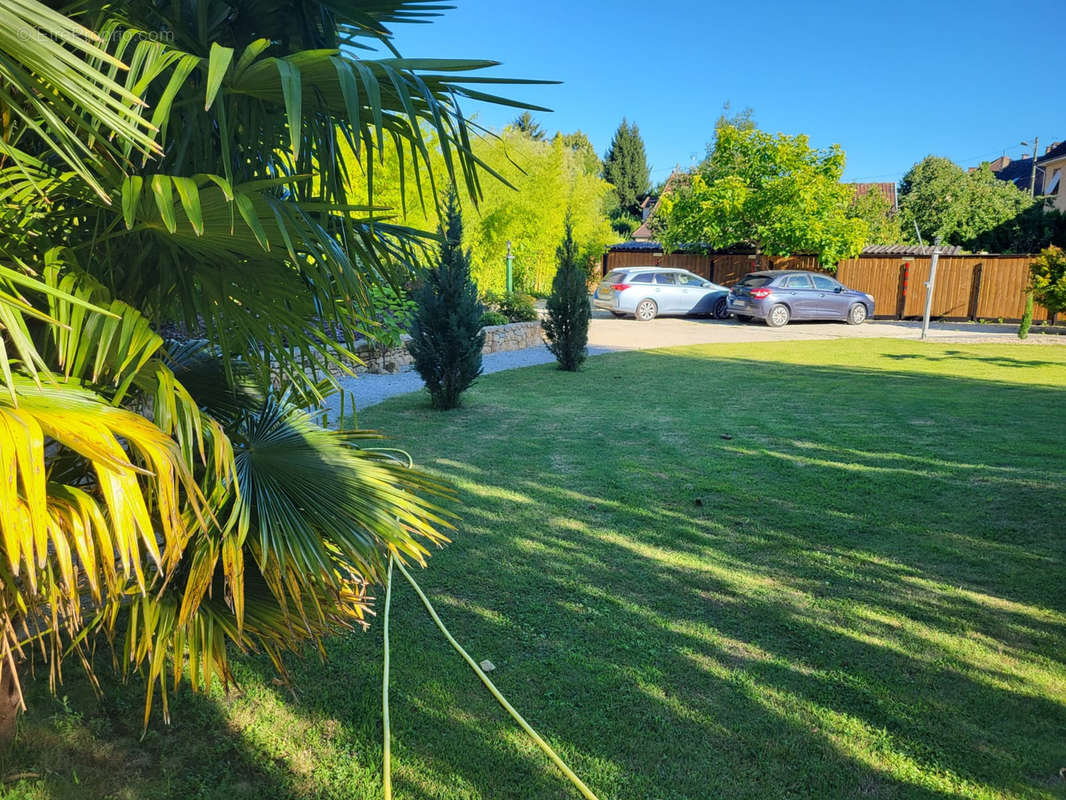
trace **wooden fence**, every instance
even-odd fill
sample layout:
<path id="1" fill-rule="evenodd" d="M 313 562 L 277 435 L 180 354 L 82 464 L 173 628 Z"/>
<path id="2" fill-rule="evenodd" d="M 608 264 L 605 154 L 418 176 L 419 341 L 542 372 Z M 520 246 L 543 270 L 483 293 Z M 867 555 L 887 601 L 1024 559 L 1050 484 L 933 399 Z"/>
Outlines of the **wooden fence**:
<path id="1" fill-rule="evenodd" d="M 961 320 L 1019 320 L 1023 314 L 1028 271 L 1032 255 L 965 255 L 940 257 L 931 311 L 932 317 Z M 835 276 L 847 286 L 870 294 L 875 298 L 877 318 L 918 318 L 924 313 L 925 283 L 928 279 L 931 261 L 930 256 L 901 256 L 864 255 L 839 262 Z M 793 269 L 820 270 L 816 257 L 803 255 L 787 257 L 735 254 L 669 254 L 619 251 L 606 253 L 603 260 L 604 274 L 612 269 L 637 266 L 661 266 L 682 268 L 728 287 L 750 272 L 766 269 Z M 1046 309 L 1037 304 L 1033 320 L 1041 321 L 1049 319 Z"/>

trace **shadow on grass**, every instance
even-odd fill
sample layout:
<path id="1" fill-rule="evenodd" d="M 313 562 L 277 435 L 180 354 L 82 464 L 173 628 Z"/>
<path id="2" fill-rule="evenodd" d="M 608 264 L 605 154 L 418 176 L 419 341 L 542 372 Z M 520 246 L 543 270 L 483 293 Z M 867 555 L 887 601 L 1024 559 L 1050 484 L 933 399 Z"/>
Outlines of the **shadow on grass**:
<path id="1" fill-rule="evenodd" d="M 462 409 L 444 415 L 423 409 L 417 397 L 400 398 L 365 413 L 365 424 L 403 434 L 399 443 L 460 487 L 464 530 L 416 576 L 468 652 L 496 663 L 495 683 L 602 798 L 988 798 L 1064 796 L 1058 771 L 1066 762 L 1066 605 L 1060 519 L 1066 481 L 1063 389 L 1023 386 L 1018 364 L 984 363 L 1014 378 L 975 380 L 854 366 L 806 366 L 748 359 L 627 354 L 598 357 L 576 376 L 542 366 L 484 378 Z M 79 733 L 35 752 L 52 720 L 36 711 L 15 763 L 79 762 L 104 749 L 141 766 L 99 783 L 101 797 L 375 797 L 380 764 L 380 628 L 332 641 L 327 664 L 311 659 L 293 665 L 301 700 L 286 700 L 260 659 L 241 660 L 242 699 L 182 697 L 172 730 L 156 726 L 143 747 L 135 742 L 139 693 L 125 709 L 104 707 L 107 724 L 79 749 Z M 404 583 L 395 589 L 392 626 L 394 768 L 398 798 L 558 798 L 572 792 L 444 642 Z M 148 781 L 167 757 L 181 765 L 175 784 Z M 310 750 L 296 775 L 292 749 Z M 39 797 L 73 797 L 50 788 Z"/>
<path id="2" fill-rule="evenodd" d="M 147 800 L 158 798 L 225 798 L 232 800 L 298 797 L 298 782 L 284 770 L 284 762 L 251 745 L 232 728 L 226 713 L 227 698 L 198 696 L 184 687 L 172 699 L 173 725 L 165 726 L 156 719 L 142 738 L 143 684 L 120 685 L 102 675 L 105 696 L 98 702 L 80 671 L 72 670 L 56 698 L 46 693 L 46 679 L 31 686 L 28 693 L 29 714 L 22 720 L 14 748 L 0 756 L 1 798 L 24 798 Z"/>
<path id="3" fill-rule="evenodd" d="M 1062 362 L 1027 358 L 1023 359 L 1001 356 L 983 356 L 970 354 L 960 351 L 947 350 L 942 355 L 934 356 L 923 354 L 890 354 L 885 357 L 900 361 L 920 359 L 930 362 L 939 362 L 965 360 L 976 361 L 1008 367 L 1023 368 L 1042 366 L 1063 367 Z"/>

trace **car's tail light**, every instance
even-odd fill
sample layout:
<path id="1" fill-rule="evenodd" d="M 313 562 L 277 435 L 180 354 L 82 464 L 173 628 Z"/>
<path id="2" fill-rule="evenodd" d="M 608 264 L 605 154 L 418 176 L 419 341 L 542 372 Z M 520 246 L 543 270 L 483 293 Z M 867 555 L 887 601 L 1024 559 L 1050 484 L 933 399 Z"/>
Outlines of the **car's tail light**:
<path id="1" fill-rule="evenodd" d="M 750 291 L 750 295 L 754 298 L 759 299 L 764 299 L 770 296 L 772 292 L 770 288 L 757 288 Z"/>
<path id="2" fill-rule="evenodd" d="M 612 289 L 619 292 L 623 291 L 629 288 L 631 288 L 631 284 L 621 283 L 611 284 Z"/>

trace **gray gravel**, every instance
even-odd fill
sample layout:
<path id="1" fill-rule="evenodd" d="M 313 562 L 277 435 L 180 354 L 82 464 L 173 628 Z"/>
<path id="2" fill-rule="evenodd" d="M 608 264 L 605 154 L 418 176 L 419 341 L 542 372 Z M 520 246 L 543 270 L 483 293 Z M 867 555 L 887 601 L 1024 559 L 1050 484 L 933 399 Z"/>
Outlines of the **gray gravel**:
<path id="1" fill-rule="evenodd" d="M 394 374 L 362 374 L 356 378 L 344 378 L 339 382 L 349 397 L 354 397 L 356 409 L 361 410 L 394 396 L 418 391 L 424 388 L 423 380 L 413 368 L 408 367 Z M 484 355 L 483 360 L 483 374 L 549 363 L 556 359 L 544 346 Z M 326 407 L 330 421 L 334 420 L 339 410 L 339 397 L 335 395 L 328 400 Z M 589 347 L 589 355 L 595 355 L 610 352 L 613 348 Z"/>

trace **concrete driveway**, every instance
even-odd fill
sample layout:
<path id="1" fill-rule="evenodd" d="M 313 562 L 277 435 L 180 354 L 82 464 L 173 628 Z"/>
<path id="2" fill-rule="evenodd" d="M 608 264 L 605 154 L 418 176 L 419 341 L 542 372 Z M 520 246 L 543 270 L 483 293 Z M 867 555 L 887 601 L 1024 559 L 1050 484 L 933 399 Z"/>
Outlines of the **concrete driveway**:
<path id="1" fill-rule="evenodd" d="M 722 321 L 699 318 L 662 317 L 646 323 L 627 318 L 616 318 L 606 311 L 594 311 L 589 338 L 589 347 L 606 350 L 629 350 L 714 343 L 836 339 L 845 338 L 883 338 L 920 339 L 921 322 L 885 320 L 872 320 L 857 326 L 836 322 L 793 322 L 781 328 L 771 328 L 762 323 L 740 323 L 733 319 Z M 1019 343 L 1016 325 L 983 325 L 964 323 L 931 323 L 929 340 L 955 343 L 978 342 Z M 1034 327 L 1025 343 L 1066 344 L 1066 336 L 1041 333 L 1039 327 Z"/>

